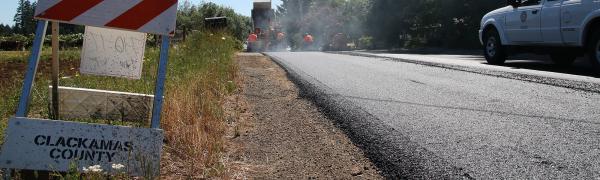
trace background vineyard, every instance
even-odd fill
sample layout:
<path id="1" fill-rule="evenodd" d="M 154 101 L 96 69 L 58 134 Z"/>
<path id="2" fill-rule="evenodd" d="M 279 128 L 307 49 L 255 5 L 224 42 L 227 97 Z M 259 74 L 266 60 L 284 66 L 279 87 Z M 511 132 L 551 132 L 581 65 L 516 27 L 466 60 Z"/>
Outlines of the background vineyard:
<path id="1" fill-rule="evenodd" d="M 193 32 L 198 31 L 207 32 L 212 30 L 205 25 L 204 19 L 211 17 L 227 17 L 228 21 L 225 31 L 240 42 L 244 41 L 245 37 L 252 28 L 250 18 L 236 13 L 233 9 L 208 2 L 197 4 L 193 4 L 188 1 L 183 1 L 178 8 L 177 19 L 177 31 L 175 41 L 184 41 Z M 19 0 L 17 11 L 13 19 L 15 24 L 11 26 L 4 24 L 0 24 L 0 51 L 25 51 L 29 49 L 33 40 L 36 21 L 33 17 L 36 5 L 36 1 L 23 0 Z M 84 26 L 67 24 L 60 24 L 60 45 L 62 49 L 71 49 L 81 47 L 83 40 Z M 154 35 L 148 35 L 148 46 L 156 46 L 159 38 Z M 50 36 L 45 36 L 45 45 L 50 46 Z M 47 32 L 51 32 L 48 26 Z M 224 29 L 218 29 L 219 32 Z"/>

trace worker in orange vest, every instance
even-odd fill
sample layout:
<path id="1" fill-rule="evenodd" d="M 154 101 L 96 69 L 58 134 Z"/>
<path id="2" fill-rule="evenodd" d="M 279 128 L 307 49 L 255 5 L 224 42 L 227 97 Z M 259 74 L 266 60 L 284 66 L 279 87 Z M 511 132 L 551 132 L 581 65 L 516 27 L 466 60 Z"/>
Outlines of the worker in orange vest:
<path id="1" fill-rule="evenodd" d="M 278 45 L 277 49 L 280 50 L 284 49 L 285 47 L 285 42 L 284 44 L 285 37 L 285 33 L 280 31 L 277 34 L 276 41 L 277 39 L 277 47 Z"/>
<path id="2" fill-rule="evenodd" d="M 248 40 L 248 44 L 247 51 L 250 52 L 254 52 L 256 47 L 256 43 L 258 39 L 258 35 L 256 33 L 252 32 L 251 32 L 248 37 L 247 42 Z"/>
<path id="3" fill-rule="evenodd" d="M 312 35 L 311 35 L 308 33 L 306 33 L 304 37 L 304 50 L 308 50 L 311 49 L 312 46 L 314 41 Z"/>

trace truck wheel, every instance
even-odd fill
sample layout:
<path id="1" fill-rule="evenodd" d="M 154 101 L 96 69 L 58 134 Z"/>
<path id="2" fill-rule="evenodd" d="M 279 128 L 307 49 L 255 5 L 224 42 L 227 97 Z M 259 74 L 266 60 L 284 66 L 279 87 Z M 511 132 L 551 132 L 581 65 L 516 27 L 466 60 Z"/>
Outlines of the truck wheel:
<path id="1" fill-rule="evenodd" d="M 592 34 L 591 39 L 589 42 L 588 48 L 590 60 L 594 67 L 596 71 L 596 72 L 600 74 L 600 32 L 595 30 L 595 33 Z"/>
<path id="2" fill-rule="evenodd" d="M 496 65 L 500 65 L 504 63 L 506 59 L 506 47 L 505 47 L 501 44 L 500 37 L 498 33 L 495 29 L 492 29 L 485 32 L 484 39 L 484 54 L 485 58 L 489 64 Z"/>
<path id="3" fill-rule="evenodd" d="M 564 51 L 562 52 L 551 53 L 550 55 L 551 59 L 555 64 L 560 66 L 562 67 L 571 65 L 575 60 L 577 57 L 577 55 L 572 53 L 565 52 Z"/>

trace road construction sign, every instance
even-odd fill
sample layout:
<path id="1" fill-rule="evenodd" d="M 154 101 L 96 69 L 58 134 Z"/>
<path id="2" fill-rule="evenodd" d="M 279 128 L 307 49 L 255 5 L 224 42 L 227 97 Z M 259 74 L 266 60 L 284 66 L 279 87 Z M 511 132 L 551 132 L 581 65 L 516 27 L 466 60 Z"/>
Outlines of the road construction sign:
<path id="1" fill-rule="evenodd" d="M 177 9 L 177 0 L 39 0 L 36 6 L 35 17 L 38 21 L 23 85 L 15 118 L 10 119 L 6 131 L 6 138 L 0 153 L 0 167 L 6 168 L 3 174 L 5 179 L 10 179 L 11 169 L 43 170 L 67 172 L 74 162 L 78 171 L 85 171 L 85 167 L 91 167 L 95 170 L 101 169 L 108 173 L 121 172 L 136 176 L 155 177 L 159 175 L 163 133 L 160 129 L 160 117 L 162 109 L 164 89 L 166 78 L 170 44 L 170 36 L 174 35 Z M 47 20 L 88 26 L 88 31 L 93 27 L 127 30 L 161 35 L 161 45 L 156 77 L 155 92 L 152 105 L 152 114 L 150 128 L 141 128 L 105 125 L 63 121 L 27 118 L 34 83 L 48 23 Z M 136 64 L 141 62 L 130 62 L 129 60 L 141 60 L 146 39 L 139 34 L 117 35 L 109 33 L 101 36 L 99 41 L 89 40 L 90 36 L 86 36 L 86 47 L 82 59 L 97 59 L 96 64 L 82 64 L 82 70 L 89 67 L 90 72 L 107 72 L 100 59 L 105 57 L 97 53 L 106 53 L 131 51 L 124 57 L 108 57 L 113 61 L 117 60 L 116 65 L 125 67 L 117 71 L 130 70 L 132 74 L 117 74 L 126 77 L 138 77 L 142 67 Z M 90 48 L 101 48 L 100 43 L 113 43 L 110 45 L 104 44 L 102 52 L 89 52 Z M 58 63 L 53 63 L 53 68 L 58 69 Z M 57 37 L 57 33 L 52 36 Z"/>
<path id="2" fill-rule="evenodd" d="M 89 26 L 114 28 L 156 34 L 173 36 L 175 31 L 175 27 L 177 8 L 177 0 L 39 0 L 36 7 L 35 14 L 35 18 Z"/>
<path id="3" fill-rule="evenodd" d="M 86 167 L 95 166 L 101 168 L 102 172 L 111 174 L 124 173 L 136 176 L 157 177 L 160 169 L 160 152 L 162 148 L 163 131 L 158 129 L 144 128 L 136 128 L 84 123 L 23 118 L 11 118 L 9 122 L 6 135 L 6 140 L 0 154 L 0 166 L 7 168 L 59 171 L 64 172 L 69 171 L 70 165 L 74 163 L 80 172 Z M 122 165 L 124 168 L 113 168 L 113 165 Z"/>

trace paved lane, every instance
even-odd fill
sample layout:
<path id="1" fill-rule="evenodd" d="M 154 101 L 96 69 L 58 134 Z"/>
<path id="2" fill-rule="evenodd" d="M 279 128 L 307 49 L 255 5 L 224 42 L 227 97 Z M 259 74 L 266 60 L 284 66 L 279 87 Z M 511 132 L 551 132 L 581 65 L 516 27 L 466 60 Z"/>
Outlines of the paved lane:
<path id="1" fill-rule="evenodd" d="M 595 71 L 589 61 L 586 57 L 580 57 L 571 66 L 560 66 L 553 63 L 548 56 L 528 54 L 523 54 L 510 57 L 505 64 L 500 66 L 488 64 L 482 55 L 469 54 L 464 52 L 447 52 L 449 54 L 439 53 L 405 53 L 394 53 L 384 52 L 351 51 L 347 52 L 339 52 L 337 53 L 373 57 L 394 59 L 394 60 L 454 69 L 465 71 L 510 78 L 514 78 L 522 80 L 529 80 L 515 75 L 514 74 L 529 76 L 535 76 L 541 82 L 548 84 L 560 85 L 560 83 L 552 82 L 546 82 L 539 77 L 552 78 L 552 81 L 560 80 L 569 81 L 576 81 L 580 83 L 571 83 L 571 86 L 578 87 L 587 88 L 588 83 L 600 84 L 600 74 Z M 504 76 L 507 74 L 513 74 L 513 76 Z M 600 87 L 595 87 L 595 89 L 600 89 Z"/>
<path id="2" fill-rule="evenodd" d="M 584 179 L 600 177 L 600 94 L 591 92 L 449 69 L 375 58 L 330 54 L 317 52 L 295 53 L 267 53 L 290 72 L 290 76 L 305 89 L 308 95 L 342 126 L 353 139 L 388 176 L 411 178 L 474 178 L 478 179 L 499 178 L 535 178 Z"/>

